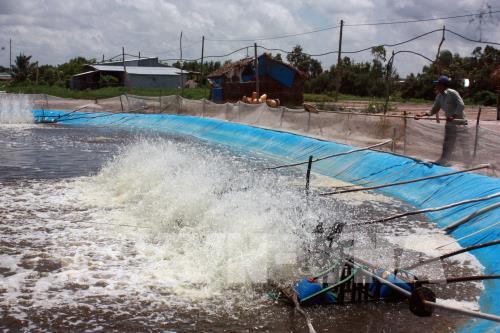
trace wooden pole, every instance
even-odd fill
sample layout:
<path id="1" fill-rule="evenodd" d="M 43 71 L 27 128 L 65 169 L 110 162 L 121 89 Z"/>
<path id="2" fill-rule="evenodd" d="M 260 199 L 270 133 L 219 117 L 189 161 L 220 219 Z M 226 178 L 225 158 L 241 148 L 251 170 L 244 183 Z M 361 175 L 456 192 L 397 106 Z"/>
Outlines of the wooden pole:
<path id="1" fill-rule="evenodd" d="M 127 87 L 128 87 L 127 72 L 125 60 L 125 53 L 123 45 L 122 48 L 122 59 L 124 72 L 124 76 L 123 78 L 124 82 L 124 86 Z"/>
<path id="2" fill-rule="evenodd" d="M 385 222 L 399 218 L 414 215 L 430 212 L 434 212 L 448 209 L 465 204 L 478 202 L 492 199 L 500 196 L 500 192 L 495 193 L 495 194 L 483 197 L 465 200 L 446 205 L 432 208 L 427 208 L 398 214 L 376 220 L 357 223 L 350 225 L 354 226 L 372 224 Z"/>
<path id="3" fill-rule="evenodd" d="M 479 125 L 481 113 L 482 110 L 480 106 L 478 112 L 477 116 L 476 125 L 475 131 L 476 129 L 475 135 L 474 146 L 473 155 L 472 159 L 474 160 L 476 157 L 478 145 L 479 131 Z M 469 163 L 468 161 L 465 162 Z"/>
<path id="4" fill-rule="evenodd" d="M 446 278 L 445 284 L 446 283 L 455 283 L 459 282 L 478 281 L 497 279 L 500 279 L 500 275 L 477 275 L 475 276 L 470 276 L 458 277 Z M 438 280 L 424 279 L 426 280 L 420 280 L 416 281 L 417 286 L 418 285 L 427 284 L 442 284 L 442 280 Z"/>
<path id="5" fill-rule="evenodd" d="M 391 151 L 394 153 L 396 149 L 396 140 L 397 130 L 394 126 L 393 130 L 392 141 L 391 147 Z"/>
<path id="6" fill-rule="evenodd" d="M 471 246 L 455 251 L 436 257 L 425 260 L 422 261 L 407 267 L 403 268 L 403 270 L 410 270 L 430 263 L 444 259 L 463 253 L 474 250 L 492 246 L 500 244 L 500 240 L 495 240 L 497 241 L 493 241 L 481 244 Z"/>
<path id="7" fill-rule="evenodd" d="M 259 72 L 259 63 L 257 53 L 257 43 L 254 43 L 254 54 L 255 70 L 256 82 L 256 86 L 257 100 L 260 96 L 260 91 Z"/>
<path id="8" fill-rule="evenodd" d="M 10 70 L 12 73 L 12 39 L 9 39 L 9 64 Z"/>
<path id="9" fill-rule="evenodd" d="M 441 71 L 441 66 L 439 60 L 440 53 L 441 47 L 445 40 L 445 30 L 446 32 L 445 26 L 443 26 L 442 33 L 442 38 L 438 47 L 438 48 L 435 61 L 437 68 L 437 74 L 438 76 L 441 75 L 442 69 Z M 437 124 L 438 123 L 440 123 L 440 120 L 437 112 L 435 116 Z"/>
<path id="10" fill-rule="evenodd" d="M 201 55 L 200 72 L 200 87 L 203 84 L 204 80 L 203 73 L 204 55 L 204 48 L 205 38 L 206 37 L 202 36 L 202 44 Z"/>
<path id="11" fill-rule="evenodd" d="M 385 85 L 385 97 L 384 110 L 384 114 L 386 114 L 388 109 L 390 90 L 390 86 L 389 88 L 390 83 L 390 79 L 392 72 L 392 66 L 395 55 L 394 51 L 393 49 L 392 54 L 392 55 L 387 64 L 386 70 Z"/>
<path id="12" fill-rule="evenodd" d="M 309 155 L 308 165 L 306 175 L 306 185 L 305 187 L 306 193 L 309 193 L 310 181 L 310 177 L 312 165 L 313 158 L 312 154 L 310 157 Z"/>
<path id="13" fill-rule="evenodd" d="M 336 157 L 342 156 L 358 152 L 375 148 L 389 143 L 393 141 L 392 140 L 388 140 L 383 142 L 369 146 L 361 148 L 355 149 L 340 153 L 329 155 L 319 158 L 316 159 L 311 162 L 316 162 L 331 158 Z M 308 164 L 308 162 L 299 162 L 297 163 L 277 166 L 253 170 L 256 171 L 273 170 L 283 168 L 298 166 Z"/>
<path id="14" fill-rule="evenodd" d="M 403 111 L 403 117 L 404 115 L 403 122 L 403 129 L 404 133 L 403 142 L 403 154 L 406 154 L 407 135 L 407 112 L 405 111 Z"/>
<path id="15" fill-rule="evenodd" d="M 183 60 L 182 43 L 183 31 L 181 31 L 179 43 L 180 47 L 180 57 L 181 75 L 180 81 L 181 83 L 181 97 L 183 96 L 184 88 L 183 68 Z"/>
<path id="16" fill-rule="evenodd" d="M 475 211 L 467 216 L 442 229 L 444 231 L 447 233 L 451 232 L 460 226 L 466 223 L 472 219 L 487 212 L 497 208 L 500 207 L 500 202 L 497 202 L 497 203 L 487 206 Z"/>
<path id="17" fill-rule="evenodd" d="M 442 174 L 425 177 L 413 179 L 405 181 L 396 182 L 380 185 L 368 187 L 354 189 L 344 190 L 333 192 L 320 193 L 321 196 L 354 192 L 370 190 L 383 188 L 395 186 L 408 184 L 427 180 L 432 179 L 444 177 L 453 175 L 473 171 L 492 167 L 488 164 L 484 164 L 486 165 L 481 165 L 476 167 L 470 168 L 464 170 L 451 172 Z"/>
<path id="18" fill-rule="evenodd" d="M 497 93 L 497 115 L 496 120 L 499 121 L 500 121 L 500 90 L 498 90 Z"/>
<path id="19" fill-rule="evenodd" d="M 345 21 L 341 20 L 340 27 L 339 41 L 338 50 L 337 69 L 336 86 L 335 98 L 335 102 L 338 102 L 338 97 L 340 90 L 341 85 L 342 65 L 341 55 L 342 47 L 342 42 L 343 28 L 344 22 Z"/>
<path id="20" fill-rule="evenodd" d="M 141 53 L 139 50 L 138 54 L 138 58 L 140 61 L 141 57 Z"/>

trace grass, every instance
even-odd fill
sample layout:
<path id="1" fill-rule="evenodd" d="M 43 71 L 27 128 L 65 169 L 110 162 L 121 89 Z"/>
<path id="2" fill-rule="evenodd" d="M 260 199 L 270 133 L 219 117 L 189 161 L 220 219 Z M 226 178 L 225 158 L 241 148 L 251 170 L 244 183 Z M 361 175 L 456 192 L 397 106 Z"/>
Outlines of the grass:
<path id="1" fill-rule="evenodd" d="M 141 96 L 158 96 L 181 95 L 181 90 L 174 88 L 163 89 L 155 88 L 137 88 L 111 87 L 92 90 L 72 90 L 68 88 L 58 86 L 38 85 L 26 85 L 13 84 L 9 85 L 0 83 L 0 90 L 4 90 L 10 93 L 45 94 L 64 98 L 81 99 L 101 99 L 115 97 L 126 93 Z M 304 102 L 325 103 L 335 102 L 334 93 L 322 94 L 316 94 L 304 93 Z M 186 88 L 182 94 L 185 98 L 197 100 L 208 98 L 209 92 L 208 88 Z M 383 97 L 371 97 L 340 94 L 339 101 L 364 101 L 376 103 L 384 103 Z M 431 102 L 423 99 L 412 99 L 406 100 L 398 96 L 392 96 L 390 102 L 427 104 Z"/>
<path id="2" fill-rule="evenodd" d="M 6 85 L 0 86 L 0 90 L 4 90 L 10 93 L 41 94 L 45 94 L 64 98 L 81 99 L 101 99 L 115 97 L 126 93 L 135 95 L 146 96 L 156 96 L 181 95 L 181 90 L 174 88 L 168 89 L 146 88 L 138 88 L 112 87 L 90 90 L 72 90 L 68 88 L 58 86 L 38 85 Z M 183 93 L 183 97 L 197 100 L 208 97 L 208 89 L 202 88 L 186 88 Z"/>
<path id="3" fill-rule="evenodd" d="M 335 102 L 334 93 L 322 94 L 316 94 L 304 93 L 304 100 L 308 102 L 322 103 Z M 339 94 L 338 101 L 351 101 L 355 100 L 358 101 L 377 102 L 382 103 L 385 101 L 383 97 L 363 96 L 358 96 L 346 94 Z M 416 98 L 408 99 L 404 99 L 399 96 L 391 96 L 390 102 L 409 103 L 422 104 L 428 104 L 433 101 L 422 99 L 414 99 Z"/>

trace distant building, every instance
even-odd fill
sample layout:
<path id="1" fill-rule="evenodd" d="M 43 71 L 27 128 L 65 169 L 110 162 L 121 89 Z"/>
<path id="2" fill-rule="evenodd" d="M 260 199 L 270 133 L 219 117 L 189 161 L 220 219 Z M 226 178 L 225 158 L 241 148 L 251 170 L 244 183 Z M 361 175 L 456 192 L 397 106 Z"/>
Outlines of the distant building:
<path id="1" fill-rule="evenodd" d="M 1 82 L 12 81 L 13 79 L 13 77 L 11 73 L 5 72 L 0 72 L 0 80 Z"/>
<path id="2" fill-rule="evenodd" d="M 297 69 L 280 61 L 274 59 L 266 53 L 258 57 L 259 67 L 259 94 L 268 94 L 268 98 L 276 99 L 280 99 L 281 104 L 294 105 L 298 105 L 303 103 L 303 98 L 305 75 Z M 228 101 L 233 102 L 239 100 L 244 96 L 251 96 L 252 92 L 256 91 L 256 80 L 254 58 L 246 58 L 239 61 L 227 64 L 208 75 L 208 77 L 213 84 L 211 97 L 214 102 L 224 102 Z"/>
<path id="3" fill-rule="evenodd" d="M 123 61 L 109 62 L 97 64 L 89 64 L 85 66 L 85 72 L 74 75 L 71 79 L 69 88 L 78 90 L 89 89 L 97 89 L 101 87 L 111 85 L 105 80 L 111 76 L 116 79 L 114 85 L 121 86 L 127 86 L 133 88 L 177 88 L 187 81 L 189 72 L 184 71 L 181 77 L 181 70 L 173 67 L 169 67 L 159 63 L 158 58 L 146 58 L 134 60 L 126 60 L 124 65 Z"/>

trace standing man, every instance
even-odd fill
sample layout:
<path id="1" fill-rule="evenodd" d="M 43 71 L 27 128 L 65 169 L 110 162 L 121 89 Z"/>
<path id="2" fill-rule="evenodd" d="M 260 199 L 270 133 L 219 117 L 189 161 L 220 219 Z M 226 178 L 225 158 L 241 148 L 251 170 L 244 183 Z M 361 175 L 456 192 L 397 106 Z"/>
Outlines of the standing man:
<path id="1" fill-rule="evenodd" d="M 417 120 L 425 116 L 431 116 L 436 114 L 441 108 L 445 113 L 446 119 L 445 134 L 442 153 L 440 159 L 434 163 L 445 166 L 450 166 L 450 158 L 455 149 L 457 138 L 460 134 L 460 140 L 459 144 L 462 148 L 464 161 L 467 165 L 471 163 L 470 152 L 469 152 L 467 132 L 467 121 L 464 112 L 464 103 L 461 97 L 457 91 L 449 88 L 450 80 L 448 77 L 443 75 L 438 78 L 438 80 L 434 81 L 437 95 L 431 111 L 417 114 L 414 118 Z"/>

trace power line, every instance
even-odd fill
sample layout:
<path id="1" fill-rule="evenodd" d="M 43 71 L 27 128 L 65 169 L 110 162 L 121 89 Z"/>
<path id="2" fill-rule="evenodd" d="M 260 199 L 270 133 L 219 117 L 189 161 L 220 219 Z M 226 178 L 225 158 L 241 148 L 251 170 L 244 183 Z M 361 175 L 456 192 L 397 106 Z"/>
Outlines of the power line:
<path id="1" fill-rule="evenodd" d="M 446 31 L 451 33 L 468 41 L 472 42 L 485 44 L 500 45 L 500 43 L 493 42 L 487 41 L 476 40 L 469 38 L 451 30 L 447 29 L 445 29 Z"/>
<path id="2" fill-rule="evenodd" d="M 431 21 L 451 19 L 470 17 L 476 16 L 479 15 L 499 13 L 500 9 L 495 11 L 481 12 L 469 14 L 460 15 L 443 17 L 434 18 L 420 19 L 409 20 L 397 21 L 384 22 L 364 23 L 348 24 L 344 24 L 344 26 L 349 26 L 353 27 L 362 26 L 373 26 L 384 25 L 403 24 L 423 22 L 427 22 Z"/>
<path id="3" fill-rule="evenodd" d="M 206 38 L 205 40 L 207 41 L 222 42 L 252 42 L 269 40 L 284 39 L 282 38 L 294 37 L 325 31 L 331 30 L 339 28 L 339 26 L 328 26 L 330 27 L 319 28 L 311 31 L 289 34 L 280 35 L 268 37 L 264 37 L 249 39 L 210 39 Z"/>
<path id="4" fill-rule="evenodd" d="M 364 23 L 360 23 L 344 24 L 344 26 L 356 27 L 361 26 L 372 26 L 387 25 L 404 24 L 424 22 L 453 19 L 461 18 L 478 16 L 479 15 L 500 13 L 500 10 L 490 11 L 482 11 L 474 13 L 460 15 L 440 17 L 436 18 L 430 18 L 407 20 L 394 21 L 382 22 Z M 309 31 L 297 33 L 255 38 L 231 39 L 212 39 L 206 38 L 205 41 L 224 42 L 253 42 L 260 41 L 281 39 L 316 33 L 319 32 L 331 30 L 339 28 L 339 26 L 327 26 Z"/>
<path id="5" fill-rule="evenodd" d="M 442 29 L 436 29 L 431 31 L 418 35 L 410 39 L 400 42 L 392 44 L 379 44 L 364 48 L 359 50 L 353 51 L 343 51 L 342 54 L 354 54 L 359 53 L 370 50 L 374 47 L 380 46 L 389 47 L 394 47 L 402 45 L 408 43 L 436 32 L 442 31 Z M 312 57 L 319 57 L 327 55 L 339 53 L 336 50 L 334 51 L 330 51 L 319 54 L 313 54 L 303 53 Z M 291 51 L 286 51 L 282 49 L 273 48 L 273 49 L 262 46 L 257 46 L 263 49 L 270 51 L 279 51 L 288 54 L 293 52 Z"/>
<path id="6" fill-rule="evenodd" d="M 253 47 L 253 45 L 248 45 L 250 46 L 245 46 L 243 47 L 226 54 L 220 55 L 214 55 L 204 56 L 204 58 L 222 58 L 227 57 L 240 51 Z M 161 59 L 161 61 L 177 61 L 182 60 L 185 62 L 192 62 L 196 61 L 201 60 L 201 58 L 191 59 L 186 59 L 173 58 L 169 59 Z"/>

